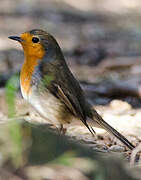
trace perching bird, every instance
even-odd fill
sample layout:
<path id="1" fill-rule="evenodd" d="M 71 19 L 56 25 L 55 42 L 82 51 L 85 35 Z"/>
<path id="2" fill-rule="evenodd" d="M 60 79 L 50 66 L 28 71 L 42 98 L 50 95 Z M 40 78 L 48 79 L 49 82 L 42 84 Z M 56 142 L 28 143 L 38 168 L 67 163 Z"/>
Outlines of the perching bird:
<path id="1" fill-rule="evenodd" d="M 50 121 L 50 122 L 58 128 L 59 125 L 60 129 L 67 124 L 81 121 L 87 127 L 90 132 L 94 135 L 94 131 L 91 124 L 98 126 L 106 130 L 111 133 L 130 149 L 132 150 L 134 147 L 127 139 L 102 119 L 102 118 L 93 108 L 87 101 L 81 88 L 78 81 L 75 78 L 69 69 L 65 61 L 64 57 L 60 48 L 53 36 L 42 30 L 36 29 L 23 33 L 20 37 L 16 36 L 9 36 L 10 39 L 18 41 L 22 45 L 24 52 L 25 58 L 24 63 L 21 70 L 20 77 L 20 82 L 22 94 L 25 99 L 46 119 Z"/>

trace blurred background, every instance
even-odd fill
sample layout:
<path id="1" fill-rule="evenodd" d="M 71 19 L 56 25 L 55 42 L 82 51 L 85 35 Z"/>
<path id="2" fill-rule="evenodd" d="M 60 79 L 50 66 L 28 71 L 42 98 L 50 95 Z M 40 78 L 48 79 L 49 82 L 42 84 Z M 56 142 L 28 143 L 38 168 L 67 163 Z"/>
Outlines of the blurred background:
<path id="1" fill-rule="evenodd" d="M 129 90 L 134 92 L 128 92 L 129 96 L 135 93 L 135 97 L 121 97 L 135 106 L 140 106 L 140 100 L 136 98 L 138 82 L 137 78 L 135 77 L 137 73 L 140 74 L 141 34 L 140 27 L 140 10 L 141 6 L 138 0 L 131 1 L 127 0 L 120 1 L 102 0 L 75 1 L 71 0 L 43 0 L 39 1 L 33 0 L 16 0 L 11 1 L 9 0 L 2 0 L 0 8 L 0 54 L 1 60 L 0 73 L 9 73 L 7 63 L 11 72 L 18 72 L 23 62 L 23 52 L 22 54 L 20 45 L 11 41 L 7 37 L 10 35 L 18 35 L 28 30 L 40 28 L 45 30 L 54 35 L 60 45 L 71 68 L 76 77 L 85 84 L 85 83 L 95 83 L 103 80 L 102 87 L 105 80 L 110 81 L 110 84 L 107 83 L 105 90 L 98 86 L 89 86 L 85 87 L 85 90 L 90 92 L 87 94 L 91 99 L 91 95 L 90 91 L 99 91 L 103 96 L 109 84 L 110 94 L 109 92 L 111 98 L 117 96 L 124 96 L 124 92 L 129 84 Z M 107 99 L 107 95 L 104 97 L 95 99 L 93 103 L 100 104 L 104 104 L 109 103 L 111 99 Z M 121 94 L 112 90 L 113 82 L 115 86 L 119 86 L 120 91 L 124 91 Z M 129 76 L 134 79 L 134 83 L 129 77 Z M 121 77 L 122 82 L 119 81 Z M 104 71 L 109 71 L 109 73 Z"/>
<path id="2" fill-rule="evenodd" d="M 28 155 L 32 151 L 32 147 L 30 150 L 30 143 L 35 141 L 41 143 L 39 139 L 35 139 L 31 136 L 32 132 L 32 127 L 29 128 L 27 124 L 20 120 L 26 120 L 30 122 L 44 122 L 28 104 L 22 99 L 19 87 L 19 74 L 24 58 L 22 49 L 20 45 L 8 39 L 8 36 L 15 35 L 19 35 L 24 32 L 33 29 L 42 29 L 53 35 L 57 40 L 64 54 L 66 60 L 71 70 L 79 81 L 88 99 L 95 107 L 105 120 L 121 132 L 132 142 L 136 145 L 140 142 L 141 136 L 141 79 L 141 5 L 140 0 L 69 0 L 0 0 L 0 123 L 1 127 L 0 140 L 0 147 L 1 153 L 0 158 L 0 162 L 2 169 L 5 173 L 2 178 L 9 179 L 9 177 L 25 179 L 43 179 L 41 178 L 62 180 L 69 179 L 91 179 L 93 176 L 102 180 L 103 175 L 92 176 L 87 176 L 93 167 L 90 162 L 85 162 L 86 167 L 89 167 L 87 172 L 83 172 L 83 167 L 78 170 L 78 166 L 71 166 L 71 170 L 66 168 L 65 166 L 47 165 L 46 169 L 40 169 L 41 173 L 35 173 L 39 167 L 27 166 L 30 161 Z M 130 159 L 130 154 L 123 145 L 105 132 L 98 131 L 99 136 L 94 140 L 88 132 L 85 127 L 79 127 L 76 129 L 72 126 L 68 130 L 68 136 L 92 148 L 97 148 L 102 151 L 122 152 L 125 159 Z M 76 161 L 73 154 L 69 153 L 63 156 L 57 162 L 61 163 L 67 160 L 70 166 L 70 159 Z M 40 160 L 41 150 L 39 150 L 37 161 Z M 44 142 L 38 146 L 45 147 Z M 11 124 L 11 119 L 17 120 Z M 21 129 L 26 129 L 24 134 Z M 76 176 L 72 177 L 73 171 Z M 25 142 L 28 136 L 28 143 Z M 19 156 L 18 160 L 14 158 Z M 22 170 L 25 165 L 25 171 Z M 13 148 L 8 149 L 11 145 Z M 59 173 L 57 169 L 61 169 Z M 94 172 L 98 172 L 96 168 Z M 11 142 L 15 143 L 12 146 Z M 54 159 L 59 156 L 54 156 Z M 37 158 L 33 157 L 34 161 Z M 137 159 L 139 162 L 139 155 Z"/>

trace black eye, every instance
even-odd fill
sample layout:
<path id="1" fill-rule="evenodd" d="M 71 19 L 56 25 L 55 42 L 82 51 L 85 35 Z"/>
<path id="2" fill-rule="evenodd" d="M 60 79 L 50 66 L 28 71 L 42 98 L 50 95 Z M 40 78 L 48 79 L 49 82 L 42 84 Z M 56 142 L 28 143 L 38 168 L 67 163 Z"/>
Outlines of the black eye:
<path id="1" fill-rule="evenodd" d="M 33 43 L 38 43 L 39 42 L 39 38 L 35 37 L 33 37 L 32 40 Z"/>

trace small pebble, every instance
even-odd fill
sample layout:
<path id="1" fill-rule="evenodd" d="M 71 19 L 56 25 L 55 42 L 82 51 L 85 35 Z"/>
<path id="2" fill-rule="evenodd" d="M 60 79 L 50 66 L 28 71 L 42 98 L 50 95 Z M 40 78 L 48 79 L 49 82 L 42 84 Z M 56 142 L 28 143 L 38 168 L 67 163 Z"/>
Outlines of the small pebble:
<path id="1" fill-rule="evenodd" d="M 111 145 L 113 146 L 109 147 L 109 151 L 118 152 L 122 152 L 126 149 L 124 147 L 117 145 Z"/>
<path id="2" fill-rule="evenodd" d="M 123 111 L 127 110 L 131 110 L 132 108 L 132 106 L 128 103 L 124 101 L 120 100 L 112 100 L 110 104 L 110 107 L 113 109 L 121 109 L 122 106 L 122 110 L 125 110 Z"/>

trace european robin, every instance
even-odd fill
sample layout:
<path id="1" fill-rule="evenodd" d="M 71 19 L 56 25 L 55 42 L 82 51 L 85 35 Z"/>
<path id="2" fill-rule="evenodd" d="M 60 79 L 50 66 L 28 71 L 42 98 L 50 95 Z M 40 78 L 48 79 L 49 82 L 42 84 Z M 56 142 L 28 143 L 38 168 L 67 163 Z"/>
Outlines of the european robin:
<path id="1" fill-rule="evenodd" d="M 98 126 L 97 125 L 111 133 L 130 149 L 132 150 L 134 147 L 127 139 L 107 123 L 103 119 L 96 111 L 87 101 L 81 88 L 78 81 L 75 78 L 69 69 L 65 61 L 64 57 L 60 48 L 54 37 L 48 33 L 42 30 L 36 29 L 23 33 L 20 37 L 16 36 L 9 36 L 10 39 L 18 41 L 22 45 L 24 52 L 25 59 L 21 70 L 20 77 L 20 84 L 23 97 L 46 119 L 48 119 L 51 123 L 57 127 L 59 126 L 61 130 L 62 127 L 74 121 L 77 122 L 81 121 L 88 129 L 94 136 L 94 131 L 91 124 Z"/>

